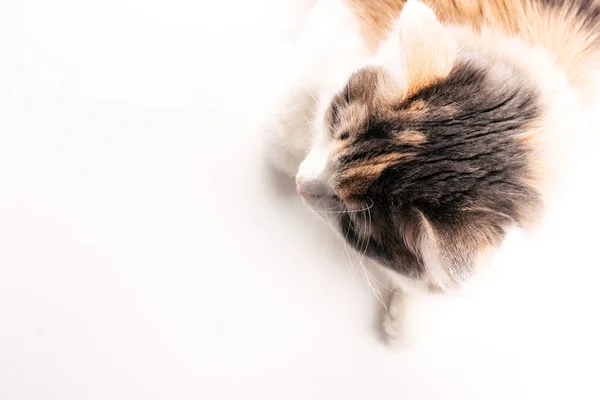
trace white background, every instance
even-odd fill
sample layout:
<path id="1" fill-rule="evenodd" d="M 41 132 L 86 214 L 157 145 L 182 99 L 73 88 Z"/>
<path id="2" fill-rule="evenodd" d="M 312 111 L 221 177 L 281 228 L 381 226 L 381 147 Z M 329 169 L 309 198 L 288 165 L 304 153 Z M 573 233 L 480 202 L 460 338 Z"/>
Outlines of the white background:
<path id="1" fill-rule="evenodd" d="M 265 168 L 256 126 L 304 9 L 293 1 L 89 0 L 0 0 L 0 400 L 146 399 L 396 399 L 597 398 L 599 315 L 597 234 L 598 226 L 597 168 L 583 158 L 578 173 L 540 236 L 513 238 L 497 261 L 504 273 L 487 295 L 466 301 L 462 311 L 435 328 L 438 339 L 407 351 L 392 350 L 381 343 L 377 330 L 381 311 L 353 262 L 349 262 L 340 243 L 300 203 L 289 185 Z"/>

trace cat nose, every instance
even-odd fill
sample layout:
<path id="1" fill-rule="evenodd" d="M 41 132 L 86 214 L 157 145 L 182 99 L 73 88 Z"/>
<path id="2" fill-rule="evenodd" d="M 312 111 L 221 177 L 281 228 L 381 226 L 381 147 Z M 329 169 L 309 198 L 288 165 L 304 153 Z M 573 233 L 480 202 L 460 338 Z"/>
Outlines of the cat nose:
<path id="1" fill-rule="evenodd" d="M 303 198 L 307 200 L 317 200 L 324 197 L 333 196 L 333 191 L 328 184 L 319 179 L 306 179 L 296 175 L 296 185 L 297 193 Z"/>

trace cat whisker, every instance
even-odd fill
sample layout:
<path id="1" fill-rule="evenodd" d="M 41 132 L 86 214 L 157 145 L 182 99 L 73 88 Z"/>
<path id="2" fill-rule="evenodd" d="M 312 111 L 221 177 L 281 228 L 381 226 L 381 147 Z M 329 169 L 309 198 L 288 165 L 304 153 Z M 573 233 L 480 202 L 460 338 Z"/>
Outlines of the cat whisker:
<path id="1" fill-rule="evenodd" d="M 364 264 L 364 259 L 369 243 L 369 232 L 364 229 L 358 229 L 356 233 L 358 236 L 358 252 L 351 248 L 348 243 L 348 236 L 350 232 L 349 227 L 348 230 L 343 232 L 344 238 L 344 250 L 353 271 L 357 269 L 365 282 L 369 290 L 381 305 L 387 310 L 387 306 L 380 291 L 374 281 L 380 284 L 378 280 L 375 279 Z M 338 214 L 354 214 L 362 212 L 368 212 L 369 218 L 369 231 L 371 228 L 371 216 L 370 211 L 374 204 L 374 202 L 370 199 L 368 200 L 372 203 L 370 205 L 354 210 L 350 210 L 346 209 Z"/>
<path id="2" fill-rule="evenodd" d="M 349 230 L 345 232 L 343 230 L 342 232 L 344 236 L 343 246 L 342 246 L 344 253 L 344 257 L 348 263 L 350 270 L 350 272 L 353 278 L 356 276 L 355 272 L 355 268 L 354 264 L 352 260 L 351 250 L 348 244 L 347 243 L 348 233 L 349 235 Z M 341 219 L 341 215 L 340 215 L 337 222 L 339 223 L 340 219 Z"/>
<path id="3" fill-rule="evenodd" d="M 350 228 L 341 232 L 344 240 L 343 243 L 344 257 L 349 264 L 350 270 L 353 277 L 358 269 L 369 290 L 381 305 L 386 309 L 387 308 L 381 292 L 377 285 L 381 285 L 380 281 L 374 278 L 364 263 L 369 244 L 369 235 L 372 225 L 371 209 L 374 207 L 374 201 L 369 198 L 369 204 L 366 204 L 356 209 L 349 209 L 342 205 L 342 210 L 322 209 L 320 210 L 312 207 L 312 210 L 321 218 L 326 221 L 325 214 L 336 216 L 337 223 L 339 226 L 340 219 L 344 214 L 351 215 L 358 215 L 360 218 L 360 213 L 366 213 L 368 220 L 368 228 L 358 226 L 356 234 L 358 235 L 358 250 L 352 249 L 349 244 L 349 240 Z"/>
<path id="4" fill-rule="evenodd" d="M 373 206 L 374 204 L 371 199 L 371 204 L 367 207 L 354 210 L 350 210 L 346 209 L 339 211 L 333 211 L 330 209 L 319 210 L 317 209 L 318 212 L 322 213 L 343 214 L 351 214 L 358 213 L 370 210 Z"/>
<path id="5" fill-rule="evenodd" d="M 384 308 L 387 312 L 387 306 L 379 289 L 376 284 L 382 285 L 378 280 L 374 278 L 368 269 L 364 264 L 364 260 L 369 244 L 369 237 L 372 226 L 372 220 L 370 211 L 374 203 L 370 198 L 371 205 L 363 210 L 367 211 L 369 223 L 367 230 L 363 232 L 359 232 L 359 237 L 363 235 L 365 244 L 363 249 L 361 243 L 361 250 L 358 256 L 359 257 L 358 264 L 360 267 L 366 282 L 370 290 L 375 297 L 378 301 Z"/>
<path id="6" fill-rule="evenodd" d="M 304 88 L 305 93 L 309 95 L 315 103 L 318 103 L 318 99 L 317 98 L 311 89 Z"/>

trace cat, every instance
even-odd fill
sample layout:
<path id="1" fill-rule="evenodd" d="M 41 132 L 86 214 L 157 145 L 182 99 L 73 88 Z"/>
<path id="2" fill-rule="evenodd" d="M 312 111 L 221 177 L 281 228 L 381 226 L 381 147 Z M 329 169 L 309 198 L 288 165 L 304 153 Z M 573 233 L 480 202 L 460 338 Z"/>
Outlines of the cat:
<path id="1" fill-rule="evenodd" d="M 440 297 L 464 286 L 500 246 L 510 230 L 534 227 L 543 217 L 543 211 L 558 181 L 571 139 L 589 132 L 588 111 L 599 93 L 595 73 L 600 70 L 600 0 L 322 0 L 316 5 L 297 44 L 294 66 L 273 112 L 264 125 L 268 157 L 275 166 L 295 178 L 298 193 L 309 207 L 322 213 L 350 246 L 390 273 L 395 286 L 383 327 L 390 343 L 406 344 L 412 341 L 406 308 L 435 295 Z"/>

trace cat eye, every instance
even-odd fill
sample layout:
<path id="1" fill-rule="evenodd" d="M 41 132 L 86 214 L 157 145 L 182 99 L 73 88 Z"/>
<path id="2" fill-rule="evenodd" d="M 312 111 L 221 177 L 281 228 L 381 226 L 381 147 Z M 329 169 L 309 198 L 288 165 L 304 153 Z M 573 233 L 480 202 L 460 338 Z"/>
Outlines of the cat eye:
<path id="1" fill-rule="evenodd" d="M 345 131 L 340 134 L 338 134 L 336 138 L 343 141 L 348 139 L 350 135 L 348 131 Z"/>

